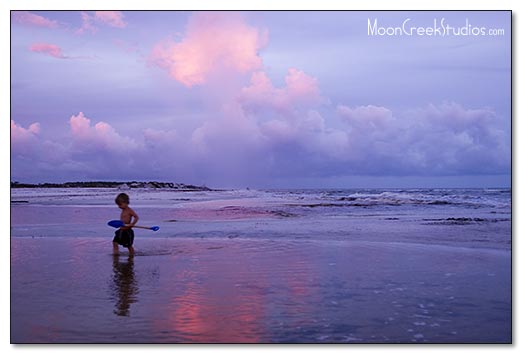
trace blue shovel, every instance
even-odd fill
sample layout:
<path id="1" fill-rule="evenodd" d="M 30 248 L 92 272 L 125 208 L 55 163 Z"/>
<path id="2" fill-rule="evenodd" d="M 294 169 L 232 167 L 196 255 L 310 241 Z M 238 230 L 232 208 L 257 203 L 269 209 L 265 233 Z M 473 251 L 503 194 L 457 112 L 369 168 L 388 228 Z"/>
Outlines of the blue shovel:
<path id="1" fill-rule="evenodd" d="M 108 222 L 109 227 L 110 226 L 116 228 L 124 227 L 126 225 L 120 220 L 112 220 Z M 139 228 L 146 229 L 154 231 L 158 231 L 159 229 L 159 227 L 158 226 L 154 226 L 150 227 L 134 225 L 133 228 Z"/>

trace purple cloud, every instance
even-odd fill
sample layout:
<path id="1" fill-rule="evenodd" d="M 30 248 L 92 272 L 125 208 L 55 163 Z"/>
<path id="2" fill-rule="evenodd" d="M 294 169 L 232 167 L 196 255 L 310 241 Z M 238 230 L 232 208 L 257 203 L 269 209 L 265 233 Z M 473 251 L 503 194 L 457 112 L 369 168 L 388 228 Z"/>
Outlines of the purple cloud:
<path id="1" fill-rule="evenodd" d="M 32 171 L 44 169 L 51 170 L 55 168 L 70 157 L 66 147 L 59 142 L 50 141 L 42 138 L 40 123 L 36 122 L 31 124 L 26 128 L 18 124 L 13 120 L 11 120 L 11 156 L 14 157 L 17 168 L 19 168 L 29 174 L 29 171 Z"/>
<path id="2" fill-rule="evenodd" d="M 210 175 L 244 177 L 244 166 L 250 165 L 248 175 L 255 174 L 257 178 L 266 178 L 274 173 L 283 176 L 293 173 L 297 167 L 302 174 L 327 175 L 332 174 L 381 175 L 384 170 L 391 174 L 448 175 L 464 173 L 496 173 L 509 171 L 509 136 L 502 130 L 495 127 L 496 115 L 489 109 L 468 109 L 454 103 L 437 104 L 395 115 L 385 107 L 367 106 L 352 108 L 340 104 L 336 111 L 346 124 L 341 128 L 330 128 L 319 112 L 310 109 L 305 115 L 291 118 L 265 121 L 261 117 L 245 113 L 239 104 L 231 104 L 211 120 L 207 120 L 188 137 L 181 136 L 175 131 L 164 131 L 146 128 L 139 141 L 123 136 L 107 123 L 99 122 L 94 125 L 82 112 L 70 118 L 70 140 L 47 142 L 54 146 L 61 145 L 69 152 L 67 164 L 56 160 L 57 167 L 74 166 L 79 162 L 90 170 L 110 172 L 110 166 L 120 166 L 112 172 L 132 175 L 139 160 L 142 167 L 163 175 L 171 173 L 174 166 L 181 169 L 180 176 L 187 176 L 198 170 Z M 39 144 L 40 125 L 36 122 L 26 129 L 11 122 L 11 129 L 13 153 L 25 152 L 40 162 L 47 162 L 48 156 L 29 149 Z M 306 160 L 298 160 L 299 155 Z"/>
<path id="3" fill-rule="evenodd" d="M 367 173 L 377 173 L 382 169 L 397 173 L 420 174 L 496 173 L 509 171 L 510 153 L 509 135 L 499 127 L 500 119 L 491 109 L 468 109 L 457 103 L 444 103 L 439 105 L 430 104 L 426 107 L 409 110 L 396 117 L 391 111 L 383 107 L 367 106 L 352 108 L 341 105 L 337 107 L 337 112 L 345 121 L 349 131 L 350 152 L 362 159 L 357 163 Z"/>

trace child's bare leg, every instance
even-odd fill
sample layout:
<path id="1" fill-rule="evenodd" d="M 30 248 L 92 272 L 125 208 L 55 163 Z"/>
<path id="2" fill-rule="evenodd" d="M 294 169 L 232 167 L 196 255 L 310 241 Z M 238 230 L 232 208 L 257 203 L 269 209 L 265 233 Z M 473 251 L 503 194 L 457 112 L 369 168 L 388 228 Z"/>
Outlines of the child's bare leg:
<path id="1" fill-rule="evenodd" d="M 135 251 L 134 253 L 134 249 L 131 245 L 128 249 L 129 251 L 129 255 L 134 255 Z"/>
<path id="2" fill-rule="evenodd" d="M 113 254 L 118 254 L 119 252 L 119 250 L 118 243 L 114 242 L 113 243 Z"/>

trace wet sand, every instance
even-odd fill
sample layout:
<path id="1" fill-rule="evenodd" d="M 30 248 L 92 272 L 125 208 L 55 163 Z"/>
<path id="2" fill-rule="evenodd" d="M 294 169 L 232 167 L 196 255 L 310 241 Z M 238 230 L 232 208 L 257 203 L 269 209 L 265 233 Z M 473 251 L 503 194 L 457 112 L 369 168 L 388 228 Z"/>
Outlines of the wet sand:
<path id="1" fill-rule="evenodd" d="M 136 257 L 129 257 L 125 250 L 115 258 L 111 253 L 111 237 L 11 237 L 11 342 L 16 343 L 351 343 L 505 343 L 511 341 L 511 251 L 405 243 L 321 240 L 322 241 L 260 238 L 241 239 L 162 238 L 148 235 L 136 239 Z"/>

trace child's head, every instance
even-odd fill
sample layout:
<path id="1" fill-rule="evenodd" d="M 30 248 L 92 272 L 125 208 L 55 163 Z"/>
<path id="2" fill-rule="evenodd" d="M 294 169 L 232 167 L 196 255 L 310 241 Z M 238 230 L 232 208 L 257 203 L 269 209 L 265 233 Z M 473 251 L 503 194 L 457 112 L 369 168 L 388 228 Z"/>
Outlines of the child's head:
<path id="1" fill-rule="evenodd" d="M 125 193 L 121 193 L 116 197 L 115 202 L 119 207 L 123 209 L 127 207 L 130 202 L 129 200 L 129 196 Z"/>

